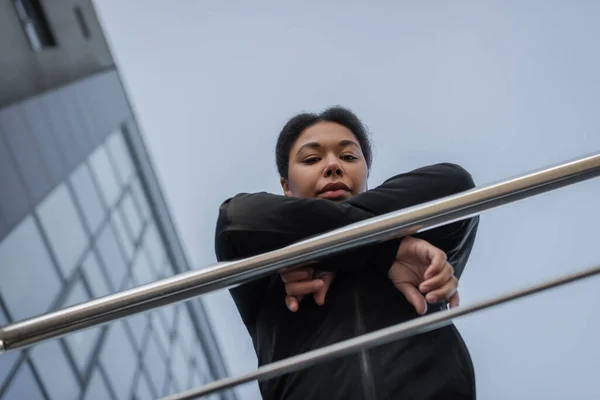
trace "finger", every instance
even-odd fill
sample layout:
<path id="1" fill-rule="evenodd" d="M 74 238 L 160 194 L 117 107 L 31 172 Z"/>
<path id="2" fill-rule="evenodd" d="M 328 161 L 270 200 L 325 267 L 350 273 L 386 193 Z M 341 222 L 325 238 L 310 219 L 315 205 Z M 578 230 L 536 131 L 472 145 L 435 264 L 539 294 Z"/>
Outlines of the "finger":
<path id="1" fill-rule="evenodd" d="M 289 283 L 285 284 L 286 294 L 291 296 L 304 295 L 310 294 L 315 292 L 320 289 L 323 285 L 323 281 L 320 279 L 316 279 L 318 280 L 305 281 Z"/>
<path id="2" fill-rule="evenodd" d="M 303 296 L 286 296 L 285 301 L 287 307 L 291 312 L 295 312 L 298 311 L 300 302 L 302 301 Z"/>
<path id="3" fill-rule="evenodd" d="M 280 273 L 282 279 L 284 283 L 294 282 L 311 279 L 313 274 L 313 268 L 302 268 L 298 269 L 286 271 Z"/>
<path id="4" fill-rule="evenodd" d="M 452 277 L 445 285 L 438 289 L 432 291 L 427 294 L 426 298 L 429 303 L 434 303 L 445 300 L 449 300 L 454 294 L 457 290 L 458 285 L 458 281 L 456 277 Z"/>
<path id="5" fill-rule="evenodd" d="M 431 278 L 426 280 L 419 285 L 419 289 L 424 294 L 441 287 L 447 282 L 451 279 L 454 274 L 454 269 L 450 264 L 446 262 L 443 267 L 442 270 Z"/>
<path id="6" fill-rule="evenodd" d="M 402 283 L 397 285 L 398 290 L 403 294 L 408 302 L 415 307 L 416 312 L 420 315 L 426 314 L 427 309 L 427 303 L 424 298 L 422 294 L 418 291 L 416 287 L 411 284 L 407 283 Z"/>
<path id="7" fill-rule="evenodd" d="M 441 250 L 430 244 L 428 244 L 427 248 L 430 264 L 426 271 L 424 276 L 426 280 L 431 278 L 441 272 L 445 265 L 447 260 L 447 255 Z"/>
<path id="8" fill-rule="evenodd" d="M 459 294 L 458 290 L 449 298 L 450 308 L 454 308 L 459 306 L 460 303 Z"/>
<path id="9" fill-rule="evenodd" d="M 315 292 L 314 296 L 315 302 L 320 305 L 324 305 L 326 295 L 332 282 L 334 278 L 334 273 L 325 273 L 319 275 L 319 279 L 323 281 L 322 287 Z"/>

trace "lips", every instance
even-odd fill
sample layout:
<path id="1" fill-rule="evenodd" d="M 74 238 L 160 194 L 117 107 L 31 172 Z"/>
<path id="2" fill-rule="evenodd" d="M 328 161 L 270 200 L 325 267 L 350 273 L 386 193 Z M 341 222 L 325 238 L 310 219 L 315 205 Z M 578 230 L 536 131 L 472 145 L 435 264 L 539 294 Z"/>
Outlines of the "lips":
<path id="1" fill-rule="evenodd" d="M 333 182 L 327 184 L 319 190 L 317 194 L 322 197 L 331 199 L 335 199 L 339 198 L 346 197 L 351 190 L 347 185 L 341 182 Z"/>

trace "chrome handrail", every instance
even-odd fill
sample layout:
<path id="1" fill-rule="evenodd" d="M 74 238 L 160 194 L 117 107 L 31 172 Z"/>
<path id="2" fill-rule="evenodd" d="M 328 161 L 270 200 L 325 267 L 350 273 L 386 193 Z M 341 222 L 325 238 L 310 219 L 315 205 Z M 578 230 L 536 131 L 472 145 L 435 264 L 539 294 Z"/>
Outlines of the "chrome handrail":
<path id="1" fill-rule="evenodd" d="M 0 328 L 0 351 L 4 352 L 26 347 L 47 340 L 92 327 L 102 325 L 124 317 L 184 300 L 215 290 L 225 288 L 267 275 L 283 268 L 292 267 L 358 246 L 387 240 L 422 231 L 477 215 L 482 212 L 519 200 L 599 176 L 600 172 L 600 152 L 592 155 L 493 184 L 464 192 L 350 225 L 280 249 L 253 257 L 233 262 L 219 263 L 207 269 L 187 272 L 111 295 L 11 324 Z"/>
<path id="2" fill-rule="evenodd" d="M 264 380 L 300 370 L 320 363 L 338 358 L 367 349 L 434 330 L 452 324 L 453 319 L 473 313 L 567 284 L 600 274 L 600 265 L 595 267 L 570 274 L 542 283 L 469 305 L 447 310 L 441 311 L 366 334 L 271 363 L 260 367 L 255 371 L 235 377 L 226 378 L 206 384 L 200 388 L 184 391 L 177 394 L 165 397 L 161 400 L 189 400 L 237 386 L 255 380 Z"/>

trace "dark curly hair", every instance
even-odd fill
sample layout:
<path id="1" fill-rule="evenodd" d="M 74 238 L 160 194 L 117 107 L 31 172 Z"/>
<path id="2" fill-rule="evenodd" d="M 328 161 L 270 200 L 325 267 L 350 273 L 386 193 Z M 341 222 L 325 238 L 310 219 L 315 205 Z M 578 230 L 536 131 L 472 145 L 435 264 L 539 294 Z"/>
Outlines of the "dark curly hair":
<path id="1" fill-rule="evenodd" d="M 279 135 L 276 145 L 276 164 L 280 176 L 286 179 L 288 178 L 289 158 L 291 149 L 298 138 L 304 130 L 320 122 L 333 122 L 346 127 L 352 132 L 358 141 L 365 159 L 368 168 L 370 169 L 372 160 L 372 151 L 370 138 L 363 124 L 357 116 L 351 111 L 338 105 L 327 109 L 320 114 L 310 113 L 302 113 L 295 116 L 286 123 Z"/>

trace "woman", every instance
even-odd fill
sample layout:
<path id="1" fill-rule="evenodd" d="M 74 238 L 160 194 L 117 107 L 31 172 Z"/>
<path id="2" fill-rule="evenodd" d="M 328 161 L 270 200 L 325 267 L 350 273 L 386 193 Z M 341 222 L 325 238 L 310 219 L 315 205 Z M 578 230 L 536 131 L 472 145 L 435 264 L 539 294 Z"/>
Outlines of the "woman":
<path id="1" fill-rule="evenodd" d="M 474 218 L 443 226 L 414 236 L 363 247 L 321 260 L 316 264 L 286 271 L 236 287 L 230 291 L 253 341 L 260 365 L 269 363 L 412 319 L 422 314 L 442 310 L 449 300 L 452 306 L 458 303 L 457 282 L 467 262 L 475 237 L 478 220 Z M 240 194 L 224 202 L 221 207 L 216 232 L 216 251 L 219 262 L 239 259 L 280 248 L 300 240 L 356 222 L 470 189 L 475 185 L 465 169 L 451 164 L 433 165 L 393 177 L 375 189 L 367 190 L 367 179 L 372 157 L 368 137 L 362 124 L 354 114 L 344 108 L 332 108 L 320 114 L 299 114 L 286 124 L 279 136 L 276 149 L 276 159 L 284 196 L 265 193 Z M 475 399 L 474 371 L 467 349 L 454 325 L 439 329 L 259 383 L 264 399 Z"/>

